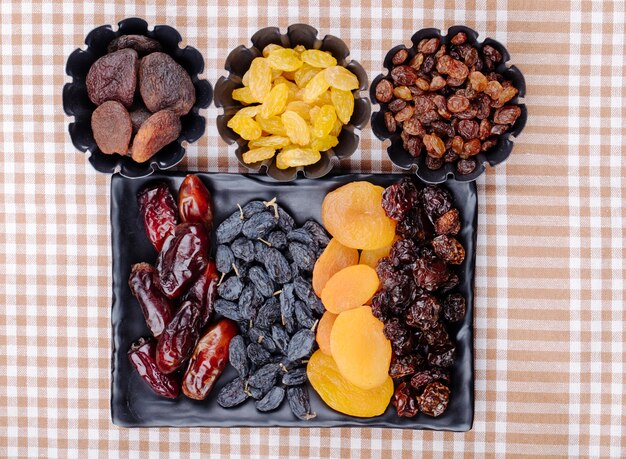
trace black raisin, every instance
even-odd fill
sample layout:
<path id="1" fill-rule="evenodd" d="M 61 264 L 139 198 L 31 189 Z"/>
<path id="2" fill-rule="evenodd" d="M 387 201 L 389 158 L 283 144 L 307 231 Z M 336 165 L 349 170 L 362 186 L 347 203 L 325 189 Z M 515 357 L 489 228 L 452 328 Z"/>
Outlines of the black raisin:
<path id="1" fill-rule="evenodd" d="M 253 215 L 261 212 L 267 209 L 267 208 L 263 201 L 257 200 L 255 201 L 251 201 L 244 205 L 242 209 L 244 219 L 248 219 Z"/>
<path id="2" fill-rule="evenodd" d="M 300 229 L 295 229 L 288 233 L 287 234 L 287 239 L 291 242 L 298 242 L 310 248 L 315 252 L 317 252 L 319 248 L 319 244 L 307 230 L 303 228 L 298 228 Z"/>
<path id="3" fill-rule="evenodd" d="M 293 284 L 285 284 L 279 297 L 280 301 L 281 322 L 289 334 L 294 333 L 296 329 L 295 308 L 295 301 L 294 288 Z"/>
<path id="4" fill-rule="evenodd" d="M 270 353 L 261 345 L 257 343 L 250 343 L 247 347 L 247 355 L 251 362 L 257 365 L 265 365 L 270 361 L 271 357 Z"/>
<path id="5" fill-rule="evenodd" d="M 306 328 L 312 328 L 315 323 L 312 312 L 309 306 L 305 303 L 301 301 L 295 301 L 295 316 L 297 321 L 301 327 Z"/>
<path id="6" fill-rule="evenodd" d="M 273 340 L 282 353 L 286 355 L 287 350 L 290 339 L 289 335 L 283 327 L 279 325 L 273 325 L 271 331 L 272 336 Z"/>
<path id="7" fill-rule="evenodd" d="M 261 307 L 258 312 L 254 324 L 258 327 L 266 330 L 270 329 L 272 324 L 279 320 L 281 316 L 281 307 L 278 300 L 274 297 L 270 297 Z"/>
<path id="8" fill-rule="evenodd" d="M 278 205 L 278 225 L 280 229 L 287 233 L 293 229 L 294 225 L 294 221 L 292 217 L 283 209 Z"/>
<path id="9" fill-rule="evenodd" d="M 246 352 L 246 348 L 244 338 L 240 335 L 233 337 L 229 345 L 229 359 L 230 363 L 238 373 L 240 377 L 245 379 L 248 376 L 250 368 Z"/>
<path id="10" fill-rule="evenodd" d="M 283 284 L 290 281 L 292 277 L 290 266 L 284 256 L 276 249 L 272 248 L 268 248 L 263 255 L 263 263 L 270 278 L 279 283 Z"/>
<path id="11" fill-rule="evenodd" d="M 232 270 L 235 259 L 232 250 L 226 245 L 222 244 L 217 246 L 215 260 L 216 266 L 218 271 L 222 273 L 228 273 Z"/>
<path id="12" fill-rule="evenodd" d="M 271 246 L 279 250 L 281 250 L 287 247 L 288 242 L 286 234 L 280 230 L 271 231 L 267 237 L 267 241 L 271 244 Z"/>
<path id="13" fill-rule="evenodd" d="M 285 395 L 285 391 L 283 388 L 275 386 L 260 400 L 254 403 L 257 410 L 263 412 L 267 412 L 275 409 L 279 407 L 283 400 Z"/>
<path id="14" fill-rule="evenodd" d="M 303 244 L 298 242 L 291 242 L 289 245 L 289 251 L 294 261 L 300 268 L 302 270 L 309 272 L 313 270 L 316 260 L 316 255 L 314 251 Z"/>
<path id="15" fill-rule="evenodd" d="M 303 384 L 307 381 L 307 375 L 305 367 L 299 367 L 288 371 L 288 372 L 283 375 L 282 380 L 282 384 L 289 386 L 294 386 L 298 385 Z"/>
<path id="16" fill-rule="evenodd" d="M 276 226 L 277 222 L 272 212 L 265 211 L 253 215 L 243 224 L 242 231 L 245 236 L 252 239 L 264 238 L 268 233 L 271 230 Z"/>
<path id="17" fill-rule="evenodd" d="M 309 298 L 312 292 L 312 288 L 311 281 L 306 280 L 302 276 L 298 276 L 293 279 L 293 284 L 295 289 L 295 293 L 297 297 L 301 300 L 305 302 L 309 301 Z"/>
<path id="18" fill-rule="evenodd" d="M 316 413 L 312 412 L 310 402 L 309 395 L 306 386 L 301 385 L 287 388 L 287 395 L 290 407 L 294 415 L 301 420 L 309 420 L 316 417 Z"/>
<path id="19" fill-rule="evenodd" d="M 252 320 L 255 318 L 258 311 L 263 302 L 263 298 L 258 292 L 255 286 L 251 282 L 250 284 L 245 285 L 240 295 L 238 304 L 240 309 L 241 316 L 247 320 Z"/>
<path id="20" fill-rule="evenodd" d="M 252 241 L 243 237 L 240 237 L 233 241 L 230 248 L 234 257 L 242 260 L 246 262 L 252 262 L 254 259 L 254 245 Z"/>
<path id="21" fill-rule="evenodd" d="M 235 276 L 231 276 L 226 279 L 219 285 L 217 290 L 220 297 L 224 298 L 224 299 L 233 301 L 238 299 L 243 289 L 243 284 L 239 278 Z"/>
<path id="22" fill-rule="evenodd" d="M 253 283 L 257 290 L 263 297 L 268 298 L 272 296 L 274 292 L 274 283 L 270 278 L 265 270 L 262 267 L 254 266 L 249 269 L 248 274 L 249 280 Z"/>
<path id="23" fill-rule="evenodd" d="M 325 248 L 330 241 L 330 237 L 326 231 L 319 223 L 314 220 L 307 220 L 302 227 L 310 233 L 317 243 L 320 248 Z"/>
<path id="24" fill-rule="evenodd" d="M 235 239 L 241 232 L 243 227 L 244 222 L 241 218 L 241 213 L 238 211 L 232 214 L 219 225 L 216 230 L 216 236 L 218 244 L 228 243 Z"/>
<path id="25" fill-rule="evenodd" d="M 230 301 L 225 300 L 220 298 L 216 300 L 215 305 L 215 312 L 229 319 L 237 321 L 241 321 L 242 319 L 240 311 L 238 305 Z"/>
<path id="26" fill-rule="evenodd" d="M 302 329 L 295 333 L 289 343 L 287 354 L 288 360 L 295 361 L 310 356 L 314 350 L 315 342 L 315 333 L 309 329 Z"/>
<path id="27" fill-rule="evenodd" d="M 244 381 L 240 378 L 236 378 L 222 387 L 217 397 L 217 403 L 224 408 L 228 408 L 236 406 L 244 402 L 248 397 L 244 389 Z"/>
<path id="28" fill-rule="evenodd" d="M 253 374 L 252 374 L 248 380 L 248 385 L 260 389 L 261 389 L 265 395 L 271 388 L 275 386 L 278 374 L 281 370 L 279 364 L 275 363 L 269 363 L 264 365 Z"/>

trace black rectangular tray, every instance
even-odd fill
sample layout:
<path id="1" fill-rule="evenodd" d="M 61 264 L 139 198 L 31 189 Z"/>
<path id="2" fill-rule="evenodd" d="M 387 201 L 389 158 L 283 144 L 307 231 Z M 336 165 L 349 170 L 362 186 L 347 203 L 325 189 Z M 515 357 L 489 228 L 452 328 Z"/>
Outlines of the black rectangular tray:
<path id="1" fill-rule="evenodd" d="M 159 173 L 143 179 L 129 180 L 114 174 L 111 183 L 111 212 L 113 269 L 112 342 L 111 416 L 114 424 L 127 427 L 174 426 L 232 427 L 237 426 L 266 427 L 276 426 L 293 427 L 318 427 L 349 426 L 466 431 L 472 428 L 474 405 L 473 323 L 475 246 L 476 242 L 477 206 L 476 186 L 474 182 L 465 183 L 452 181 L 444 184 L 453 194 L 455 205 L 460 211 L 463 227 L 458 237 L 466 250 L 466 258 L 459 270 L 461 281 L 458 289 L 467 299 L 467 311 L 464 321 L 451 332 L 457 343 L 457 357 L 452 374 L 450 403 L 445 413 L 436 419 L 420 414 L 413 418 L 399 418 L 391 404 L 383 415 L 366 419 L 348 416 L 329 409 L 310 387 L 311 404 L 318 417 L 308 421 L 298 420 L 291 412 L 287 403 L 283 403 L 280 409 L 270 413 L 259 413 L 250 400 L 236 408 L 224 409 L 215 402 L 216 395 L 221 387 L 235 377 L 235 371 L 229 365 L 206 401 L 195 401 L 182 396 L 175 400 L 159 397 L 141 380 L 129 363 L 127 352 L 132 342 L 140 337 L 149 335 L 142 313 L 127 284 L 131 265 L 143 261 L 154 264 L 157 254 L 145 235 L 136 200 L 136 192 L 147 183 L 158 180 L 167 182 L 173 192 L 177 191 L 186 173 Z M 280 183 L 261 175 L 218 174 L 197 173 L 213 194 L 216 223 L 220 222 L 234 211 L 237 203 L 244 204 L 253 199 L 269 199 L 276 197 L 279 204 L 287 209 L 300 225 L 309 217 L 321 221 L 321 203 L 327 192 L 343 184 L 357 180 L 366 180 L 382 186 L 390 185 L 400 179 L 399 175 L 374 175 L 356 174 L 334 175 L 315 180 L 301 178 L 290 183 Z"/>

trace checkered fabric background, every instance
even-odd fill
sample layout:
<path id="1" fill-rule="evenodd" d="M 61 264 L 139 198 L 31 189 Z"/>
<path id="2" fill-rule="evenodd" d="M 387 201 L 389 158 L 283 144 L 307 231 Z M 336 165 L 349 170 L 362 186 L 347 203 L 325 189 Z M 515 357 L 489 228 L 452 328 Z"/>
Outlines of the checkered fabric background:
<path id="1" fill-rule="evenodd" d="M 1 4 L 0 73 L 0 457 L 9 457 L 203 457 L 269 456 L 336 457 L 494 457 L 515 456 L 626 457 L 625 318 L 624 308 L 626 162 L 623 158 L 626 118 L 624 64 L 624 1 L 472 0 L 440 2 L 378 1 L 314 2 L 300 9 L 294 1 L 268 7 L 237 0 L 207 5 L 175 0 L 140 7 L 139 2 L 82 1 L 46 2 L 3 0 Z M 224 59 L 232 48 L 247 43 L 258 28 L 303 22 L 344 39 L 371 79 L 380 72 L 384 53 L 396 44 L 408 42 L 415 29 L 465 24 L 504 43 L 526 78 L 529 122 L 507 163 L 490 170 L 478 180 L 480 212 L 476 280 L 476 402 L 474 430 L 466 434 L 380 429 L 125 429 L 112 426 L 109 413 L 111 266 L 109 214 L 109 177 L 96 173 L 69 140 L 61 99 L 66 58 L 93 28 L 132 16 L 144 17 L 151 25 L 168 24 L 178 29 L 186 43 L 199 48 L 206 60 L 205 76 L 213 85 L 223 72 Z M 206 109 L 207 132 L 191 147 L 178 170 L 241 172 L 236 161 L 216 132 L 217 109 Z M 352 171 L 392 171 L 384 149 L 368 128 L 363 131 L 360 150 L 341 166 Z"/>

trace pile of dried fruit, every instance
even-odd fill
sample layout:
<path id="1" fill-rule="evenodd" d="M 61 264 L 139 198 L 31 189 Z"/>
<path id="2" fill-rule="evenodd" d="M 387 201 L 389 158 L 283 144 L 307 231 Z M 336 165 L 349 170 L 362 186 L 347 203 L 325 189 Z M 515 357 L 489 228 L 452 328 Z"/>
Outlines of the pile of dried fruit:
<path id="1" fill-rule="evenodd" d="M 162 52 L 159 41 L 140 35 L 124 35 L 115 39 L 109 44 L 108 53 L 95 61 L 89 70 L 86 80 L 87 93 L 90 99 L 97 107 L 92 114 L 91 125 L 96 144 L 103 153 L 125 155 L 129 153 L 134 161 L 141 163 L 148 160 L 161 149 L 178 138 L 181 130 L 180 116 L 187 115 L 196 101 L 195 89 L 188 73 L 168 54 Z"/>
<path id="2" fill-rule="evenodd" d="M 155 267 L 147 263 L 133 264 L 129 280 L 129 287 L 141 308 L 152 337 L 141 338 L 133 344 L 128 352 L 130 361 L 144 381 L 159 395 L 170 398 L 177 398 L 181 390 L 188 397 L 199 400 L 205 399 L 227 364 L 229 344 L 237 332 L 236 324 L 226 318 L 206 328 L 213 314 L 219 277 L 214 263 L 210 258 L 210 233 L 213 219 L 212 200 L 209 191 L 196 175 L 188 175 L 180 186 L 178 206 L 166 183 L 151 184 L 138 194 L 138 202 L 146 234 L 159 255 Z"/>
<path id="3" fill-rule="evenodd" d="M 502 54 L 492 46 L 487 44 L 479 48 L 467 42 L 466 34 L 461 32 L 451 38 L 449 47 L 441 43 L 439 38 L 424 39 L 417 46 L 417 52 L 413 55 L 414 50 L 401 49 L 392 58 L 393 68 L 388 78 L 380 80 L 375 89 L 375 97 L 384 107 L 384 118 L 387 130 L 391 133 L 401 130 L 404 149 L 414 157 L 418 157 L 424 149 L 427 155 L 425 164 L 429 169 L 436 170 L 441 168 L 444 163 L 456 163 L 458 174 L 470 174 L 476 169 L 476 162 L 472 157 L 497 145 L 499 136 L 510 130 L 521 113 L 520 107 L 509 103 L 519 92 L 512 84 L 494 70 L 502 61 Z"/>
<path id="4" fill-rule="evenodd" d="M 313 275 L 313 286 L 326 309 L 317 330 L 316 339 L 320 348 L 312 357 L 307 366 L 307 373 L 313 387 L 330 407 L 345 414 L 362 417 L 371 417 L 383 414 L 393 393 L 393 382 L 389 375 L 392 352 L 391 344 L 384 334 L 382 322 L 373 315 L 369 302 L 378 289 L 380 284 L 376 271 L 366 264 L 359 264 L 359 249 L 363 249 L 362 253 L 373 252 L 391 244 L 395 234 L 395 222 L 386 216 L 381 204 L 384 189 L 367 182 L 353 182 L 337 189 L 326 196 L 322 205 L 322 218 L 325 226 L 333 238 L 315 264 Z"/>
<path id="5" fill-rule="evenodd" d="M 307 420 L 316 416 L 311 409 L 306 383 L 307 377 L 304 365 L 315 349 L 315 327 L 324 308 L 312 289 L 310 277 L 317 257 L 329 242 L 328 235 L 318 223 L 309 219 L 301 228 L 296 228 L 292 217 L 273 200 L 268 202 L 258 200 L 249 202 L 223 221 L 216 229 L 217 242 L 216 257 L 217 268 L 221 275 L 215 307 L 216 313 L 238 322 L 240 334 L 231 341 L 229 352 L 230 363 L 240 375 L 220 390 L 217 401 L 221 406 L 227 408 L 239 405 L 250 397 L 256 400 L 255 407 L 262 412 L 270 411 L 279 407 L 286 395 L 292 412 L 300 419 Z"/>
<path id="6" fill-rule="evenodd" d="M 276 167 L 280 169 L 310 165 L 320 160 L 320 152 L 329 150 L 337 145 L 342 126 L 348 123 L 354 110 L 354 97 L 351 91 L 360 87 L 357 77 L 345 68 L 337 64 L 336 60 L 328 51 L 308 50 L 299 45 L 292 49 L 271 43 L 263 51 L 263 57 L 255 58 L 243 78 L 243 87 L 234 90 L 231 97 L 246 106 L 238 111 L 226 124 L 243 139 L 248 141 L 248 151 L 243 154 L 243 161 L 248 164 L 267 160 L 276 156 Z"/>
<path id="7" fill-rule="evenodd" d="M 372 300 L 372 313 L 384 323 L 384 334 L 391 342 L 393 357 L 389 373 L 397 385 L 392 402 L 400 416 L 413 417 L 420 411 L 431 416 L 439 416 L 446 410 L 449 400 L 450 371 L 454 364 L 455 345 L 445 326 L 462 321 L 465 315 L 466 299 L 454 290 L 459 283 L 459 278 L 452 268 L 464 262 L 465 250 L 455 237 L 461 230 L 459 212 L 453 205 L 451 194 L 441 186 L 430 186 L 419 191 L 408 176 L 384 191 L 382 204 L 387 215 L 397 221 L 397 235 L 401 238 L 394 242 L 388 255 L 379 260 L 376 268 L 382 287 Z"/>

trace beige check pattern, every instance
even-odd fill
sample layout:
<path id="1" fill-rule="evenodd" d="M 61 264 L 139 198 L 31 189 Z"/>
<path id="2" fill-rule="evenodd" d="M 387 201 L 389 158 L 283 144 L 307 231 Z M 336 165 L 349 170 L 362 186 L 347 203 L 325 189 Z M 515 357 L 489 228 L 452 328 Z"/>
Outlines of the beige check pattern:
<path id="1" fill-rule="evenodd" d="M 63 1 L 5 0 L 1 1 L 0 78 L 0 457 L 302 457 L 626 457 L 625 312 L 624 302 L 626 161 L 624 157 L 626 106 L 624 68 L 624 1 L 461 0 L 443 2 L 377 1 L 314 2 L 300 8 L 295 1 L 267 7 L 240 0 L 220 1 L 218 5 L 172 0 L 155 2 Z M 83 154 L 76 152 L 70 141 L 61 99 L 66 59 L 92 28 L 133 16 L 144 17 L 151 25 L 168 24 L 178 29 L 186 43 L 199 48 L 207 61 L 204 76 L 213 84 L 223 72 L 224 59 L 232 48 L 247 43 L 258 28 L 303 22 L 344 39 L 371 79 L 381 71 L 384 54 L 394 45 L 408 42 L 415 29 L 465 24 L 504 43 L 526 78 L 529 121 L 509 160 L 478 180 L 480 214 L 477 258 L 475 324 L 476 407 L 474 429 L 467 434 L 381 429 L 125 429 L 112 426 L 109 416 L 111 271 L 109 212 L 109 177 L 94 172 Z M 207 132 L 189 151 L 179 170 L 242 172 L 231 151 L 219 138 L 214 122 L 218 109 L 206 109 Z M 360 151 L 340 166 L 353 171 L 393 171 L 384 149 L 367 126 L 362 134 Z"/>

